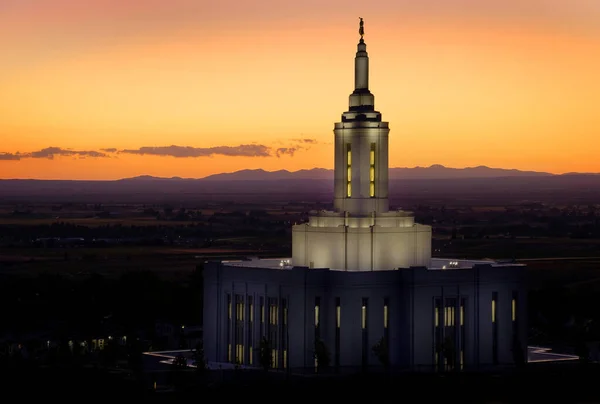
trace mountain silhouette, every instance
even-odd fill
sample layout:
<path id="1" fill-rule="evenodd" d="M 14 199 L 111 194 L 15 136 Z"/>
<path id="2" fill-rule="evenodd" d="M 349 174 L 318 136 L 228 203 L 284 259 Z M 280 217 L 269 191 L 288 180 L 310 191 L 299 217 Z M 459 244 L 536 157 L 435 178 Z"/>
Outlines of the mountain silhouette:
<path id="1" fill-rule="evenodd" d="M 428 167 L 418 167 L 411 168 L 399 167 L 389 168 L 389 176 L 390 180 L 401 179 L 439 179 L 462 178 L 480 178 L 513 177 L 549 176 L 554 175 L 546 172 L 526 171 L 511 169 L 491 168 L 486 166 L 482 166 L 462 168 L 451 168 L 440 165 L 433 165 Z M 202 180 L 218 181 L 235 180 L 257 181 L 274 180 L 309 179 L 333 179 L 334 173 L 333 169 L 316 168 L 294 171 L 283 170 L 273 171 L 267 171 L 260 169 L 251 170 L 249 169 L 226 173 L 221 173 L 212 175 L 202 178 Z"/>

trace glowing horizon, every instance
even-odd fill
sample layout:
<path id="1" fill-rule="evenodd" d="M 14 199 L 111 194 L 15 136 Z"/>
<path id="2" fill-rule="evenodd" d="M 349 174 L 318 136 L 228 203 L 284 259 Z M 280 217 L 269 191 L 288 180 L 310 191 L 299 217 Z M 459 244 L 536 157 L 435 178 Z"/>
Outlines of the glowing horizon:
<path id="1" fill-rule="evenodd" d="M 0 6 L 0 46 L 3 50 L 0 79 L 0 178 L 83 179 L 113 179 L 143 175 L 194 178 L 244 169 L 290 170 L 333 167 L 333 123 L 339 120 L 353 86 L 353 60 L 358 38 L 358 16 L 365 19 L 365 39 L 370 58 L 370 86 L 377 108 L 390 123 L 390 168 L 441 165 L 458 168 L 484 166 L 561 174 L 568 172 L 599 172 L 600 94 L 600 5 L 596 0 L 529 0 L 525 6 L 519 0 L 424 0 L 418 4 L 404 0 L 380 0 L 365 8 L 360 0 L 306 1 L 301 8 L 286 1 L 258 0 L 249 4 L 228 0 L 213 2 L 193 0 L 90 0 L 84 3 L 71 0 L 8 0 Z"/>

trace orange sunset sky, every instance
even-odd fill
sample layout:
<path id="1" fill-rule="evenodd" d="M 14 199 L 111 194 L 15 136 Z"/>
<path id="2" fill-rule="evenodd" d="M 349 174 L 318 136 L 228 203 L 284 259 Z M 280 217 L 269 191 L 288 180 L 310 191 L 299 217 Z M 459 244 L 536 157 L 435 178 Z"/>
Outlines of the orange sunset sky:
<path id="1" fill-rule="evenodd" d="M 353 61 L 358 39 L 358 17 L 363 17 L 371 70 L 370 87 L 375 96 L 376 108 L 390 124 L 390 166 L 408 167 L 441 164 L 455 168 L 480 165 L 554 172 L 600 172 L 600 0 L 587 0 L 167 0 L 1 0 L 0 5 L 0 178 L 87 179 L 111 179 L 142 175 L 196 177 L 248 168 L 296 170 L 317 167 L 333 168 L 333 125 L 347 108 L 348 96 L 353 89 Z"/>

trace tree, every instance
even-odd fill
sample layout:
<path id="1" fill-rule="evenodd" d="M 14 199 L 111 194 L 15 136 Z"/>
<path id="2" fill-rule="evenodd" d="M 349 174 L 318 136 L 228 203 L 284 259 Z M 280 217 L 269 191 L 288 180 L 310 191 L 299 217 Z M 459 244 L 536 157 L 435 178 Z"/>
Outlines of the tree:
<path id="1" fill-rule="evenodd" d="M 372 348 L 373 352 L 380 362 L 384 367 L 387 372 L 390 366 L 389 353 L 388 345 L 386 340 L 383 336 Z"/>
<path id="2" fill-rule="evenodd" d="M 206 360 L 204 354 L 203 343 L 200 339 L 196 345 L 195 349 L 193 352 L 194 364 L 196 367 L 198 373 L 203 373 L 206 369 Z"/>
<path id="3" fill-rule="evenodd" d="M 526 364 L 526 362 L 523 348 L 517 335 L 513 335 L 512 348 L 513 360 L 516 367 L 521 368 Z"/>
<path id="4" fill-rule="evenodd" d="M 262 337 L 259 347 L 259 362 L 262 368 L 266 371 L 272 366 L 272 356 L 271 345 L 266 337 Z"/>
<path id="5" fill-rule="evenodd" d="M 142 352 L 142 348 L 140 340 L 136 337 L 137 338 L 131 338 L 127 347 L 127 357 L 129 366 L 134 372 L 138 373 L 142 371 L 143 361 Z"/>
<path id="6" fill-rule="evenodd" d="M 330 354 L 323 340 L 316 337 L 314 345 L 314 356 L 316 360 L 317 364 L 317 371 L 321 371 L 329 367 L 331 358 Z"/>
<path id="7" fill-rule="evenodd" d="M 455 361 L 456 353 L 455 344 L 453 338 L 447 336 L 444 341 L 443 348 L 444 357 L 446 361 L 447 369 L 449 370 L 453 370 L 455 365 Z"/>

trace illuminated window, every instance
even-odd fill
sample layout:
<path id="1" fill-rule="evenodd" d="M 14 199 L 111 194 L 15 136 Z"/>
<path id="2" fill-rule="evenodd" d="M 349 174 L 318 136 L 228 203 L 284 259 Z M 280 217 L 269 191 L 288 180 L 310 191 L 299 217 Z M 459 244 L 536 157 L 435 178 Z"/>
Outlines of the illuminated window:
<path id="1" fill-rule="evenodd" d="M 369 344 L 368 327 L 368 298 L 362 298 L 361 315 L 362 339 L 362 365 L 365 370 L 368 368 L 369 356 L 370 350 L 371 348 Z"/>
<path id="2" fill-rule="evenodd" d="M 227 312 L 226 314 L 228 319 L 226 322 L 226 331 L 227 353 L 227 362 L 231 363 L 232 361 L 232 303 L 232 299 L 230 294 L 226 294 L 227 304 L 226 308 Z"/>
<path id="3" fill-rule="evenodd" d="M 496 321 L 496 299 L 495 296 L 492 300 L 491 311 L 492 322 L 495 323 Z"/>
<path id="4" fill-rule="evenodd" d="M 271 325 L 277 325 L 278 323 L 278 307 L 276 303 L 272 303 L 269 307 L 269 321 Z"/>
<path id="5" fill-rule="evenodd" d="M 466 339 L 467 337 L 465 331 L 465 314 L 466 298 L 460 298 L 460 312 L 459 316 L 460 326 L 460 369 L 463 370 L 464 368 L 464 353 L 466 346 Z"/>
<path id="6" fill-rule="evenodd" d="M 347 197 L 351 197 L 352 193 L 352 186 L 351 182 L 352 178 L 352 169 L 351 171 L 352 161 L 351 144 L 347 144 L 346 146 L 347 162 Z"/>
<path id="7" fill-rule="evenodd" d="M 366 327 L 366 309 L 367 311 L 366 305 L 362 305 L 361 312 L 361 323 L 362 329 L 365 329 Z"/>
<path id="8" fill-rule="evenodd" d="M 236 357 L 235 362 L 239 364 L 243 364 L 244 352 L 244 346 L 241 344 L 236 344 Z"/>
<path id="9" fill-rule="evenodd" d="M 384 328 L 388 328 L 388 320 L 389 322 L 388 315 L 388 304 L 384 304 Z"/>
<path id="10" fill-rule="evenodd" d="M 336 317 L 335 340 L 335 351 L 334 362 L 336 368 L 340 366 L 340 350 L 341 328 L 340 330 L 341 324 L 341 299 L 338 297 L 335 298 L 336 312 Z"/>
<path id="11" fill-rule="evenodd" d="M 435 308 L 434 319 L 435 327 L 439 327 L 439 307 L 436 306 Z"/>
<path id="12" fill-rule="evenodd" d="M 368 317 L 367 319 L 368 312 L 367 314 L 368 306 L 368 298 L 363 298 L 362 300 L 361 313 L 361 329 L 366 330 L 368 323 L 367 325 Z"/>
<path id="13" fill-rule="evenodd" d="M 287 368 L 287 350 L 283 350 L 283 368 Z"/>
<path id="14" fill-rule="evenodd" d="M 251 345 L 249 348 L 249 365 L 253 365 L 253 348 Z"/>
<path id="15" fill-rule="evenodd" d="M 370 168 L 369 172 L 370 178 L 370 197 L 375 197 L 375 143 L 371 143 L 370 152 Z"/>
<path id="16" fill-rule="evenodd" d="M 517 298 L 513 297 L 511 305 L 512 307 L 512 321 L 516 321 L 516 299 Z"/>
<path id="17" fill-rule="evenodd" d="M 444 325 L 447 326 L 454 326 L 455 324 L 455 310 L 454 306 L 446 306 L 444 309 Z"/>
<path id="18" fill-rule="evenodd" d="M 314 312 L 315 337 L 316 339 L 320 338 L 320 297 L 315 297 Z"/>

